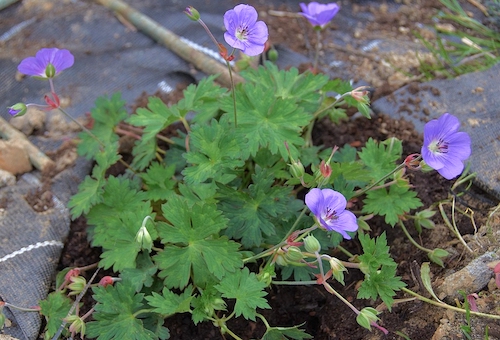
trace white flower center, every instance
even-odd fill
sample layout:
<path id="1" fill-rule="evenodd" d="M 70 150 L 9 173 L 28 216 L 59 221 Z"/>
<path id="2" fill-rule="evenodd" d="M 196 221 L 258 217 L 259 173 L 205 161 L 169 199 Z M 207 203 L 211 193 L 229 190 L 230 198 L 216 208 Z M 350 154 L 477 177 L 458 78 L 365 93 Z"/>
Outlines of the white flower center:
<path id="1" fill-rule="evenodd" d="M 435 154 L 436 153 L 447 153 L 448 151 L 448 143 L 446 142 L 441 138 L 440 139 L 432 141 L 428 146 L 429 151 L 430 151 Z"/>
<path id="2" fill-rule="evenodd" d="M 243 41 L 247 41 L 248 39 L 248 28 L 247 26 L 241 27 L 241 26 L 237 28 L 236 33 L 235 35 L 238 40 Z"/>

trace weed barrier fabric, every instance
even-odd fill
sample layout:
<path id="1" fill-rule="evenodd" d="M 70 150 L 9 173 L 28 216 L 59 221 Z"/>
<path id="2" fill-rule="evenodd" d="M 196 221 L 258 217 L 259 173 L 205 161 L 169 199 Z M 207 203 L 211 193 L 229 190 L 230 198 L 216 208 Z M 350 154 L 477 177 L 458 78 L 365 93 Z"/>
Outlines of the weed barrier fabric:
<path id="1" fill-rule="evenodd" d="M 78 184 L 91 169 L 91 163 L 85 159 L 79 158 L 73 168 L 62 171 L 52 179 L 52 207 L 42 212 L 35 211 L 25 198 L 41 188 L 40 175 L 38 171 L 25 174 L 20 178 L 15 186 L 0 188 L 0 200 L 5 202 L 0 213 L 0 281 L 0 299 L 14 305 L 27 308 L 37 306 L 40 299 L 44 299 L 52 284 L 56 267 L 69 230 L 70 222 L 69 212 L 66 206 L 72 194 L 76 193 Z M 35 312 L 25 312 L 7 308 L 4 309 L 7 318 L 11 321 L 13 326 L 4 328 L 4 333 L 14 336 L 20 339 L 37 339 L 41 323 L 40 314 Z"/>

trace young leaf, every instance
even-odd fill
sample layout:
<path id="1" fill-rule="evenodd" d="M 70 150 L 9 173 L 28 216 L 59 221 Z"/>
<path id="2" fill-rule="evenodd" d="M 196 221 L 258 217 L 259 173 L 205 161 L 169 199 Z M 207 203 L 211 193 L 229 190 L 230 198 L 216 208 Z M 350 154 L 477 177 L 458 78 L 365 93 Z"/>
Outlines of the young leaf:
<path id="1" fill-rule="evenodd" d="M 393 302 L 393 297 L 396 291 L 405 286 L 400 277 L 396 276 L 396 264 L 389 254 L 389 249 L 387 243 L 385 232 L 375 239 L 371 239 L 367 234 L 359 233 L 358 237 L 363 248 L 363 254 L 359 256 L 361 270 L 365 273 L 365 278 L 359 289 L 358 298 L 370 298 L 375 299 L 379 296 L 390 310 Z"/>
<path id="2" fill-rule="evenodd" d="M 255 274 L 250 272 L 246 267 L 242 270 L 230 273 L 223 278 L 219 284 L 214 287 L 220 292 L 221 292 L 223 297 L 230 299 L 237 299 L 234 308 L 236 318 L 242 314 L 246 319 L 255 320 L 256 312 L 256 308 L 262 308 L 269 309 L 271 308 L 263 297 L 267 295 L 265 291 L 266 284 L 258 280 Z"/>
<path id="3" fill-rule="evenodd" d="M 191 308 L 190 307 L 191 300 L 193 299 L 192 292 L 193 291 L 192 287 L 187 287 L 182 294 L 178 295 L 174 293 L 165 287 L 162 292 L 162 295 L 161 295 L 153 291 L 151 296 L 146 296 L 145 298 L 148 302 L 151 307 L 153 307 L 153 312 L 165 315 L 166 316 L 172 315 L 177 313 L 181 313 L 190 312 Z"/>
<path id="4" fill-rule="evenodd" d="M 190 84 L 183 93 L 184 98 L 179 101 L 178 105 L 182 112 L 183 116 L 190 111 L 194 111 L 196 113 L 192 119 L 193 122 L 202 124 L 210 120 L 216 116 L 219 111 L 219 106 L 218 99 L 225 94 L 227 94 L 227 90 L 214 83 L 214 81 L 217 77 L 217 75 L 212 75 L 203 79 L 196 85 Z"/>
<path id="5" fill-rule="evenodd" d="M 146 193 L 147 197 L 151 200 L 156 201 L 168 198 L 170 194 L 176 183 L 173 178 L 175 171 L 175 166 L 168 166 L 155 162 L 150 165 L 150 166 L 145 173 L 139 174 L 143 181 L 146 189 Z"/>
<path id="6" fill-rule="evenodd" d="M 241 239 L 241 241 L 245 247 L 260 246 L 264 235 L 270 235 L 275 233 L 275 228 L 272 222 L 274 218 L 281 218 L 283 214 L 292 214 L 296 212 L 292 207 L 295 200 L 291 195 L 292 187 L 274 186 L 274 179 L 272 173 L 267 169 L 262 169 L 257 166 L 256 173 L 252 176 L 253 184 L 249 185 L 248 190 L 235 189 L 228 187 L 221 187 L 219 193 L 221 194 L 219 206 L 229 220 L 229 224 L 225 234 L 231 238 Z"/>
<path id="7" fill-rule="evenodd" d="M 364 201 L 364 205 L 362 211 L 364 213 L 375 213 L 385 217 L 385 222 L 393 226 L 396 224 L 400 216 L 410 211 L 423 205 L 415 192 L 410 190 L 406 187 L 400 187 L 392 184 L 389 189 L 383 188 L 366 192 L 367 196 Z"/>
<path id="8" fill-rule="evenodd" d="M 135 267 L 135 259 L 138 253 L 141 249 L 140 244 L 135 240 L 137 232 L 140 228 L 145 217 L 148 216 L 153 216 L 151 206 L 147 200 L 145 193 L 137 190 L 134 182 L 127 179 L 110 176 L 104 188 L 103 198 L 102 202 L 94 206 L 87 215 L 88 224 L 96 227 L 91 231 L 92 245 L 103 247 L 103 251 L 101 265 L 106 268 L 113 267 L 115 271 Z M 153 241 L 157 237 L 157 233 L 155 228 L 152 223 L 147 223 L 146 227 Z"/>
<path id="9" fill-rule="evenodd" d="M 396 264 L 392 266 L 384 265 L 378 271 L 370 273 L 370 275 L 366 275 L 359 289 L 357 297 L 368 299 L 368 298 L 375 299 L 379 296 L 390 311 L 394 301 L 393 297 L 399 289 L 406 286 L 399 276 L 396 276 Z"/>
<path id="10" fill-rule="evenodd" d="M 67 317 L 68 313 L 72 306 L 73 302 L 62 291 L 56 291 L 49 294 L 46 299 L 40 301 L 39 305 L 41 309 L 40 313 L 46 317 L 47 322 L 45 334 L 45 338 L 52 338 L 56 334 L 60 327 L 63 322 L 63 318 Z"/>
<path id="11" fill-rule="evenodd" d="M 97 337 L 98 340 L 126 339 L 133 340 L 150 340 L 159 338 L 155 333 L 145 328 L 142 321 L 134 314 L 145 307 L 143 303 L 144 294 L 136 294 L 133 286 L 123 283 L 116 283 L 114 286 L 110 285 L 106 287 L 101 286 L 93 288 L 94 293 L 93 298 L 98 302 L 95 306 L 95 312 L 92 314 L 95 321 L 87 323 L 87 333 L 90 338 Z"/>
<path id="12" fill-rule="evenodd" d="M 162 208 L 165 217 L 170 223 L 158 223 L 158 231 L 163 243 L 166 244 L 164 251 L 158 253 L 153 259 L 161 270 L 159 276 L 165 279 L 166 286 L 183 288 L 187 285 L 191 276 L 195 285 L 202 286 L 213 275 L 220 279 L 229 272 L 233 272 L 242 266 L 241 256 L 238 250 L 239 246 L 236 242 L 230 241 L 225 237 L 218 236 L 219 231 L 226 227 L 227 221 L 213 204 L 194 203 L 191 207 L 184 198 L 173 196 Z"/>
<path id="13" fill-rule="evenodd" d="M 318 108 L 320 101 L 320 90 L 328 81 L 328 77 L 323 74 L 315 74 L 308 72 L 299 74 L 298 69 L 293 67 L 288 70 L 279 70 L 277 66 L 270 62 L 266 62 L 265 67 L 261 66 L 257 69 L 249 69 L 240 73 L 246 79 L 248 83 L 253 83 L 262 88 L 264 92 L 272 93 L 278 98 L 294 103 L 301 107 L 307 112 L 312 113 Z"/>
<path id="14" fill-rule="evenodd" d="M 142 252 L 137 256 L 136 261 L 136 268 L 126 268 L 122 271 L 120 276 L 124 282 L 128 282 L 134 287 L 136 292 L 140 292 L 143 287 L 151 287 L 153 283 L 154 277 L 157 271 L 157 268 L 152 261 L 149 254 Z"/>
<path id="15" fill-rule="evenodd" d="M 242 155 L 242 147 L 245 143 L 235 132 L 233 125 L 229 123 L 227 118 L 222 118 L 219 124 L 215 119 L 211 121 L 210 125 L 198 125 L 194 126 L 190 134 L 191 150 L 185 154 L 185 160 L 192 165 L 184 169 L 182 173 L 185 177 L 186 183 L 191 184 L 202 183 L 210 179 L 224 184 L 228 183 L 238 176 L 236 169 L 244 165 L 244 160 L 240 158 Z"/>
<path id="16" fill-rule="evenodd" d="M 117 142 L 119 137 L 114 132 L 116 125 L 127 117 L 127 112 L 124 107 L 125 103 L 121 98 L 121 93 L 114 93 L 111 98 L 101 97 L 98 98 L 95 103 L 95 107 L 91 110 L 91 115 L 94 121 L 91 131 L 94 136 L 92 136 L 84 131 L 79 134 L 81 141 L 78 145 L 77 150 L 79 154 L 88 158 L 89 159 L 93 158 L 103 149 L 102 145 L 105 145 L 107 149 L 109 145 Z M 96 136 L 98 140 L 95 139 Z"/>
<path id="17" fill-rule="evenodd" d="M 86 176 L 84 180 L 79 184 L 78 193 L 72 196 L 68 203 L 68 207 L 71 211 L 71 215 L 72 219 L 75 219 L 84 213 L 88 213 L 91 207 L 97 204 L 102 201 L 102 181 L 97 180 L 90 177 L 91 176 Z"/>
<path id="18" fill-rule="evenodd" d="M 373 180 L 377 180 L 393 170 L 395 166 L 395 162 L 401 157 L 402 151 L 402 142 L 394 138 L 391 138 L 381 143 L 376 143 L 371 137 L 359 153 L 359 157 L 370 170 L 370 176 Z"/>
<path id="19" fill-rule="evenodd" d="M 156 145 L 156 135 L 168 126 L 180 119 L 180 114 L 177 105 L 169 107 L 159 98 L 155 97 L 150 97 L 148 103 L 147 108 L 141 108 L 137 109 L 136 114 L 130 116 L 127 120 L 127 122 L 135 126 L 141 127 L 144 126 L 143 133 L 140 140 L 136 142 L 135 146 L 132 152 L 134 156 L 134 160 L 131 165 L 135 169 L 141 170 L 147 167 L 149 163 L 155 157 Z"/>

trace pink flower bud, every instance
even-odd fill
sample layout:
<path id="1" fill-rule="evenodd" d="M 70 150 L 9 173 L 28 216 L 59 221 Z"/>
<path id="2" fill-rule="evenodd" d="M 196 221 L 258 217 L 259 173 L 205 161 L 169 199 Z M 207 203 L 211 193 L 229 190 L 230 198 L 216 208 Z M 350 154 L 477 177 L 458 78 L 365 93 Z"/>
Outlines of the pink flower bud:
<path id="1" fill-rule="evenodd" d="M 109 285 L 113 285 L 114 281 L 114 279 L 110 276 L 105 276 L 99 281 L 99 285 L 105 287 Z"/>

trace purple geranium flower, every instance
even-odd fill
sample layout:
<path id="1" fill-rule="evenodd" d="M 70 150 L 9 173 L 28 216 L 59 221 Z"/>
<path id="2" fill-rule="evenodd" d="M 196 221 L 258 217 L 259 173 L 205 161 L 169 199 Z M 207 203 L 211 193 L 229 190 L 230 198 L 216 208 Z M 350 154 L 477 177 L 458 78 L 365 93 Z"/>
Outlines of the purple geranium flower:
<path id="1" fill-rule="evenodd" d="M 268 29 L 266 24 L 262 21 L 257 21 L 258 13 L 252 6 L 241 4 L 232 9 L 227 11 L 224 15 L 224 24 L 227 31 L 224 34 L 224 39 L 231 47 L 239 49 L 248 56 L 256 56 L 264 51 L 265 44 L 268 38 Z"/>
<path id="2" fill-rule="evenodd" d="M 421 151 L 422 157 L 426 164 L 440 173 L 445 179 L 452 179 L 461 174 L 464 168 L 464 161 L 471 155 L 471 140 L 468 134 L 464 132 L 458 132 L 460 125 L 459 120 L 454 116 L 448 113 L 444 113 L 438 120 L 432 120 L 425 125 L 424 130 L 424 142 Z"/>
<path id="3" fill-rule="evenodd" d="M 333 18 L 336 15 L 340 8 L 336 3 L 322 4 L 315 2 L 311 2 L 307 5 L 304 3 L 299 3 L 302 10 L 299 14 L 303 15 L 314 27 L 324 28 Z"/>
<path id="4" fill-rule="evenodd" d="M 345 198 L 342 194 L 331 189 L 323 189 L 313 188 L 306 194 L 305 199 L 306 204 L 315 217 L 320 226 L 330 231 L 335 231 L 341 234 L 346 239 L 352 239 L 346 232 L 355 232 L 358 228 L 356 217 L 352 212 L 345 210 L 347 202 Z"/>
<path id="5" fill-rule="evenodd" d="M 64 49 L 61 50 L 57 48 L 43 48 L 37 52 L 35 57 L 29 57 L 24 59 L 18 66 L 18 71 L 27 75 L 45 78 L 53 78 L 62 71 L 72 66 L 74 62 L 74 57 L 68 50 Z"/>

